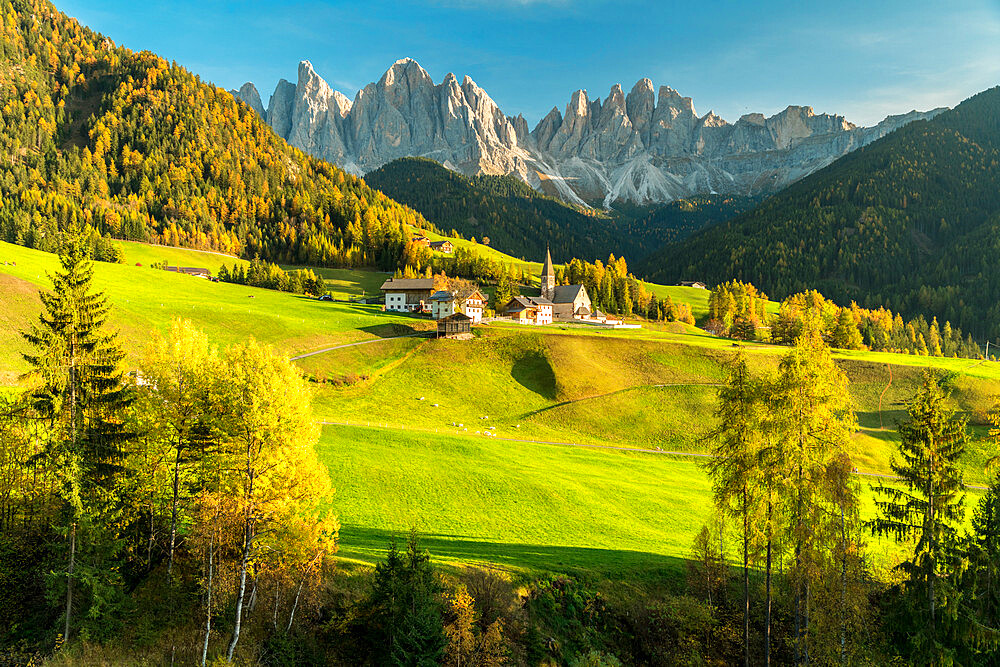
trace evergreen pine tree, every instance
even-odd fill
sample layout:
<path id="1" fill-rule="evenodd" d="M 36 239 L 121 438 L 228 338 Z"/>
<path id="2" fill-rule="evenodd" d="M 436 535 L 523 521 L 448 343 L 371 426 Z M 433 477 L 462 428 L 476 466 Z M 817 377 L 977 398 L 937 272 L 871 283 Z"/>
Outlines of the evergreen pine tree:
<path id="1" fill-rule="evenodd" d="M 912 556 L 899 566 L 907 578 L 905 587 L 914 615 L 911 634 L 914 650 L 913 658 L 922 664 L 936 664 L 948 662 L 953 658 L 956 647 L 946 640 L 953 626 L 959 621 L 960 595 L 954 583 L 954 576 L 960 566 L 961 558 L 958 540 L 958 528 L 964 517 L 964 482 L 959 464 L 968 440 L 966 423 L 945 406 L 946 395 L 935 377 L 926 372 L 921 388 L 908 405 L 908 419 L 899 426 L 901 460 L 893 460 L 890 466 L 900 481 L 876 487 L 878 516 L 868 525 L 876 535 L 891 536 L 899 540 L 917 538 Z"/>
<path id="2" fill-rule="evenodd" d="M 52 292 L 40 292 L 43 310 L 38 322 L 22 335 L 35 351 L 23 355 L 39 383 L 32 395 L 33 409 L 40 419 L 48 423 L 52 435 L 45 454 L 61 475 L 61 495 L 64 501 L 68 547 L 64 639 L 68 639 L 72 623 L 74 579 L 80 578 L 88 581 L 92 594 L 101 583 L 114 577 L 113 567 L 99 572 L 86 572 L 88 563 L 77 560 L 97 550 L 115 551 L 115 535 L 97 535 L 98 525 L 110 530 L 116 523 L 112 517 L 123 505 L 114 493 L 117 473 L 121 471 L 122 447 L 128 436 L 122 425 L 121 412 L 132 400 L 118 365 L 123 357 L 113 334 L 103 331 L 110 305 L 101 293 L 92 293 L 93 265 L 87 258 L 81 233 L 74 228 L 66 234 L 60 260 L 61 270 L 50 276 L 53 286 Z"/>

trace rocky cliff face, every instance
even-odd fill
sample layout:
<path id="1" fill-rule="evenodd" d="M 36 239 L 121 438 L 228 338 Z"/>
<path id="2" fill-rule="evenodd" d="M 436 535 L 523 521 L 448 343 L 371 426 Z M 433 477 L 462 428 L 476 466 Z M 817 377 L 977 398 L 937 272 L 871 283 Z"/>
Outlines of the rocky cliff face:
<path id="1" fill-rule="evenodd" d="M 627 95 L 616 84 L 605 99 L 590 99 L 584 89 L 574 92 L 563 113 L 556 106 L 530 131 L 524 117 L 506 117 L 487 93 L 466 76 L 461 83 L 450 73 L 437 85 L 415 61 L 406 58 L 393 64 L 380 80 L 359 91 L 353 101 L 329 87 L 306 60 L 299 64 L 297 84 L 280 80 L 265 112 L 253 83 L 231 92 L 260 113 L 280 136 L 302 149 L 360 175 L 402 156 L 426 156 L 464 174 L 515 174 L 538 189 L 575 203 L 608 206 L 618 200 L 641 204 L 665 202 L 701 194 L 766 194 L 777 190 L 911 121 L 934 116 L 943 109 L 892 116 L 871 128 L 859 128 L 839 116 L 814 114 L 811 107 L 791 106 L 776 115 L 748 114 L 731 124 L 711 112 L 699 117 L 691 99 L 664 85 L 656 95 L 650 79 L 639 80 Z"/>

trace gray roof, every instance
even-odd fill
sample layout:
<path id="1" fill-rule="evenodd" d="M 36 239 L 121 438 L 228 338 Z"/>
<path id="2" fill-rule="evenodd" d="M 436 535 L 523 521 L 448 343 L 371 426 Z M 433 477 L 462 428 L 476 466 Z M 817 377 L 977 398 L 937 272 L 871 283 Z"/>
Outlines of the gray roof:
<path id="1" fill-rule="evenodd" d="M 430 298 L 430 300 L 435 301 L 451 301 L 455 299 L 455 295 L 451 292 L 442 290 L 434 293 Z"/>
<path id="2" fill-rule="evenodd" d="M 400 290 L 434 290 L 434 279 L 430 278 L 413 279 L 397 278 L 392 278 L 385 281 L 380 289 L 383 291 Z"/>
<path id="3" fill-rule="evenodd" d="M 562 303 L 571 303 L 574 301 L 581 291 L 585 290 L 584 285 L 567 285 L 565 286 L 559 286 L 555 287 L 552 302 L 557 304 Z"/>
<path id="4" fill-rule="evenodd" d="M 519 295 L 512 298 L 510 302 L 505 306 L 504 311 L 509 313 L 518 312 L 531 308 L 536 308 L 539 306 L 552 305 L 550 301 L 541 297 L 531 297 Z"/>

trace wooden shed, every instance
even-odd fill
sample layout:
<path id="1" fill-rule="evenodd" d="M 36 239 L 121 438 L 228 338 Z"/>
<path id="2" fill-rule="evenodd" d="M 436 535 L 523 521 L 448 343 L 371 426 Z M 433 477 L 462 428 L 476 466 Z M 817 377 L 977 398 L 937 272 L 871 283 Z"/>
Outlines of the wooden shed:
<path id="1" fill-rule="evenodd" d="M 458 312 L 441 319 L 437 321 L 437 337 L 453 337 L 463 334 L 467 334 L 471 335 L 471 329 L 472 319 L 463 313 Z"/>

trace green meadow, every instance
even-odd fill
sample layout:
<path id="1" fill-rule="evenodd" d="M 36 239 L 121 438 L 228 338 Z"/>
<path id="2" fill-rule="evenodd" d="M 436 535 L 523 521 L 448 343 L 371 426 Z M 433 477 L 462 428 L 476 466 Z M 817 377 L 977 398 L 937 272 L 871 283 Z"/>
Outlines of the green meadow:
<path id="1" fill-rule="evenodd" d="M 138 354 L 154 332 L 165 332 L 174 318 L 188 318 L 221 346 L 253 338 L 272 345 L 292 356 L 340 344 L 403 334 L 430 327 L 430 323 L 401 315 L 382 313 L 378 306 L 320 301 L 302 296 L 232 284 L 210 282 L 205 279 L 149 268 L 149 264 L 169 258 L 172 265 L 205 266 L 231 258 L 218 255 L 133 243 L 125 244 L 125 264 L 95 263 L 95 288 L 105 293 L 113 307 L 109 323 L 119 331 L 127 353 Z M 36 291 L 51 287 L 47 275 L 58 267 L 57 256 L 0 242 L 0 317 L 5 324 L 0 340 L 4 353 L 0 360 L 0 378 L 10 379 L 26 369 L 17 352 L 22 349 L 18 332 L 28 325 L 41 308 Z M 16 260 L 16 265 L 2 263 Z"/>
<path id="2" fill-rule="evenodd" d="M 659 452 L 704 453 L 704 436 L 714 425 L 714 395 L 736 344 L 683 324 L 647 324 L 642 329 L 607 330 L 572 324 L 539 328 L 497 323 L 477 327 L 472 341 L 439 340 L 413 336 L 433 328 L 428 320 L 382 312 L 378 306 L 319 301 L 296 295 L 210 281 L 148 268 L 156 262 L 211 268 L 239 261 L 227 256 L 124 242 L 126 264 L 95 263 L 95 284 L 112 302 L 111 325 L 118 329 L 132 365 L 153 333 L 166 331 L 174 318 L 188 318 L 221 346 L 255 337 L 292 356 L 334 348 L 296 361 L 313 388 L 314 413 L 325 425 L 318 448 L 337 488 L 329 502 L 342 521 L 341 558 L 369 562 L 383 553 L 390 536 L 416 528 L 440 563 L 489 563 L 521 572 L 571 570 L 620 581 L 676 574 L 695 534 L 711 514 L 710 487 L 698 459 Z M 943 375 L 955 408 L 970 418 L 977 439 L 985 434 L 985 414 L 1000 391 L 1000 365 L 991 362 L 855 352 L 834 354 L 848 376 L 859 419 L 852 455 L 859 471 L 885 475 L 897 443 L 895 425 L 926 368 Z M 48 288 L 47 273 L 57 268 L 56 256 L 0 242 L 0 384 L 13 385 L 25 367 L 19 356 L 25 350 L 19 334 L 39 313 L 38 290 Z M 377 291 L 385 273 L 323 269 L 316 271 L 344 297 Z M 983 463 L 990 453 L 980 438 L 971 445 L 963 463 L 968 484 L 984 484 Z M 785 348 L 760 344 L 746 345 L 752 363 L 759 371 L 775 370 Z M 706 290 L 654 287 L 660 293 L 707 308 Z M 891 547 L 879 545 L 890 561 Z"/>

